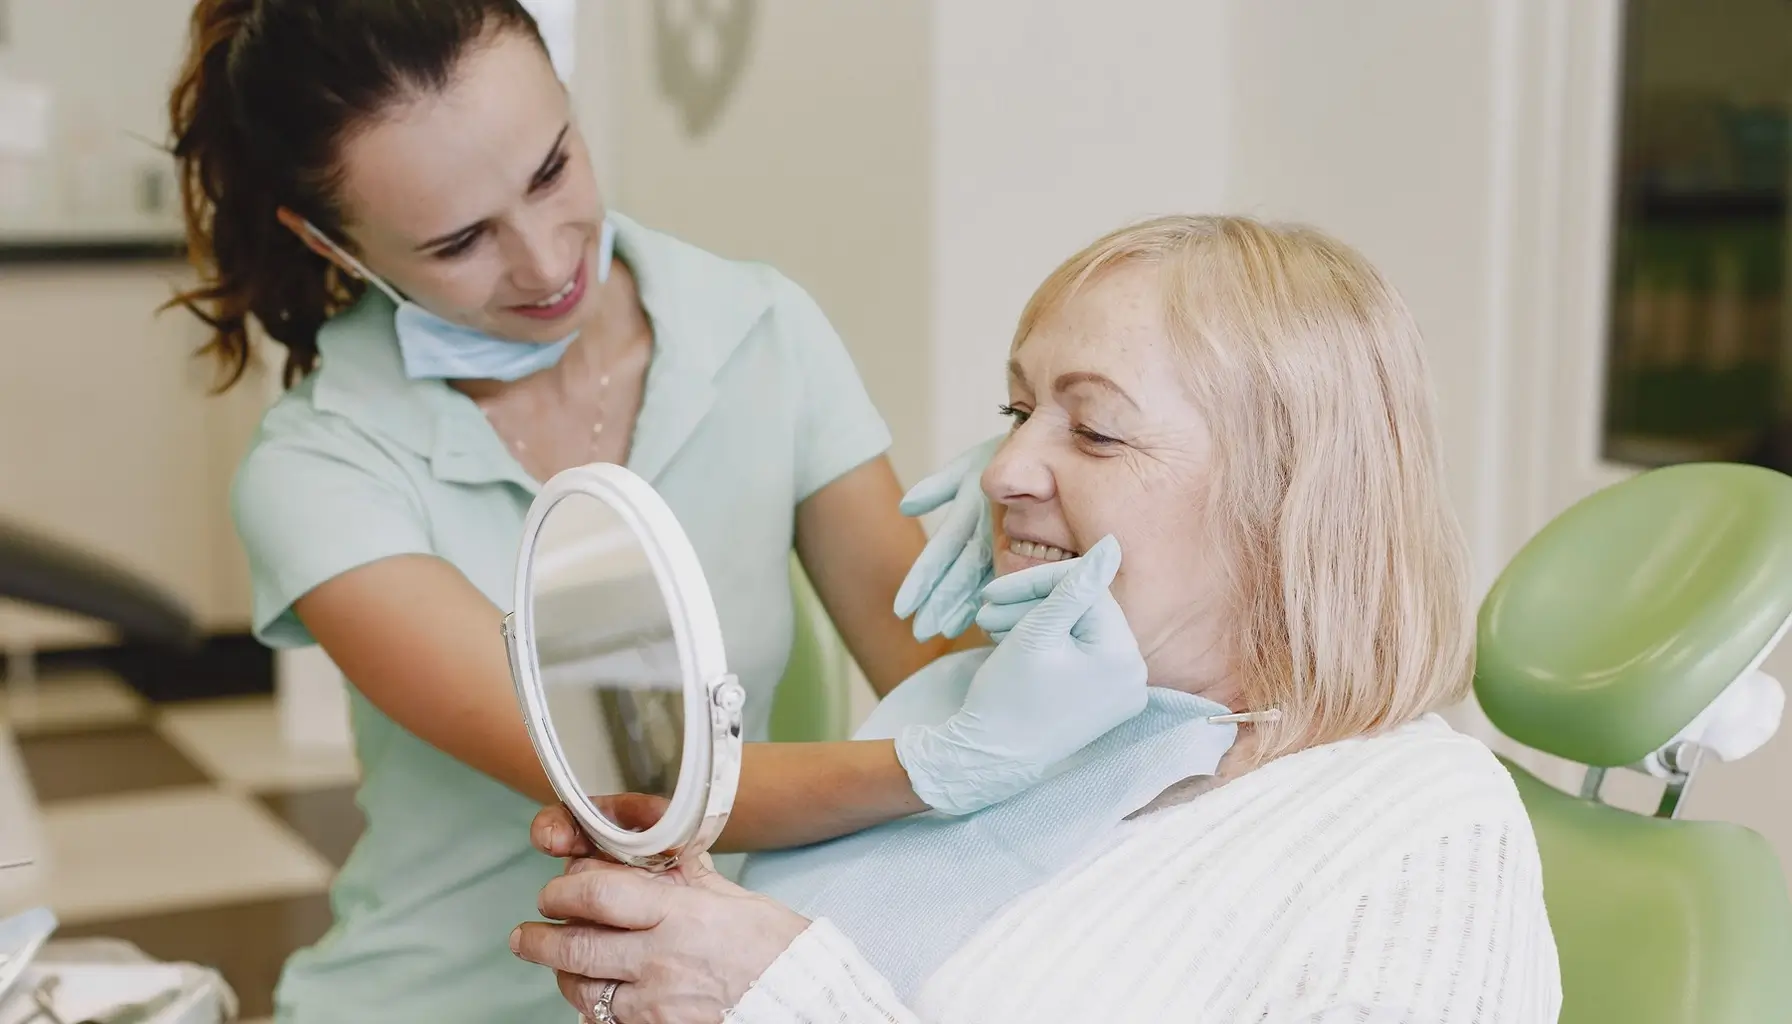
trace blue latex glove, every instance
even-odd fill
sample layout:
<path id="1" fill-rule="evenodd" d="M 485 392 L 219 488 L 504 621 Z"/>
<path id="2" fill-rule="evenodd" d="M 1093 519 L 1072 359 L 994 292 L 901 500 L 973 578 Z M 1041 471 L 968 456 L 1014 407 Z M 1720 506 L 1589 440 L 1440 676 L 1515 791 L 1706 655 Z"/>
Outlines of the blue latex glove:
<path id="1" fill-rule="evenodd" d="M 919 642 L 937 635 L 953 638 L 964 632 L 976 618 L 982 589 L 993 577 L 993 527 L 990 505 L 981 488 L 981 475 L 1007 436 L 1003 434 L 973 447 L 913 487 L 903 498 L 899 509 L 905 516 L 920 517 L 950 503 L 948 514 L 902 582 L 894 605 L 898 618 L 913 618 L 913 632 Z"/>
<path id="2" fill-rule="evenodd" d="M 994 601 L 1033 593 L 1040 577 L 1057 577 L 1044 596 L 1021 617 L 974 674 L 961 709 L 939 726 L 910 726 L 897 735 L 896 750 L 916 792 L 931 808 L 953 815 L 969 814 L 1026 790 L 1060 762 L 1146 708 L 1146 667 L 1124 615 L 1108 590 L 1120 564 L 1119 544 L 1108 536 L 1066 570 L 1063 563 L 1037 567 L 993 581 Z"/>
<path id="3" fill-rule="evenodd" d="M 1022 619 L 1045 600 L 1065 578 L 1078 569 L 1081 559 L 1072 558 L 1023 570 L 993 581 L 983 591 L 983 604 L 976 616 L 975 622 L 998 646 Z"/>

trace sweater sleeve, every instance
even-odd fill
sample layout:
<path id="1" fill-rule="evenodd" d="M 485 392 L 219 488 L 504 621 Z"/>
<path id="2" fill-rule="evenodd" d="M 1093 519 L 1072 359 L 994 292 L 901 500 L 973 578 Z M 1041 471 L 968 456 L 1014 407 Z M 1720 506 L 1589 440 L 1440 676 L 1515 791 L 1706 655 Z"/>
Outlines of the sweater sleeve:
<path id="1" fill-rule="evenodd" d="M 725 1024 L 921 1024 L 920 1018 L 903 1005 L 888 982 L 870 965 L 849 939 L 825 919 L 816 921 L 780 955 L 725 1018 Z"/>
<path id="2" fill-rule="evenodd" d="M 1326 898 L 1310 942 L 1291 950 L 1278 991 L 1284 993 L 1264 1019 L 1275 1024 L 1527 1024 L 1557 1021 L 1561 998 L 1557 952 L 1542 901 L 1541 869 L 1529 823 L 1496 817 L 1390 851 L 1355 883 Z"/>

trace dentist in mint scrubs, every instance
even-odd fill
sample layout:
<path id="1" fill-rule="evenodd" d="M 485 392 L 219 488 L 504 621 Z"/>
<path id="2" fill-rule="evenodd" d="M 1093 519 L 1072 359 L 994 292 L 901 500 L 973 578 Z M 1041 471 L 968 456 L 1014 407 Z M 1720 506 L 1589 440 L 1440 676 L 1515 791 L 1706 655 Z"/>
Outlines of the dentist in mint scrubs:
<path id="1" fill-rule="evenodd" d="M 202 320 L 226 385 L 237 383 L 271 341 L 288 390 L 267 414 L 234 482 L 233 513 L 253 571 L 254 631 L 276 648 L 320 644 L 348 678 L 366 831 L 332 888 L 333 928 L 287 964 L 275 1000 L 283 1023 L 560 1021 L 566 1010 L 551 982 L 507 950 L 504 938 L 561 865 L 529 848 L 530 820 L 553 797 L 516 708 L 500 631 L 524 514 L 542 482 L 563 469 L 596 461 L 626 464 L 656 487 L 681 519 L 713 588 L 731 664 L 748 692 L 746 738 L 761 741 L 793 633 L 787 562 L 793 546 L 851 652 L 880 694 L 968 637 L 990 561 L 987 508 L 976 488 L 984 448 L 920 486 L 904 507 L 885 453 L 890 438 L 829 320 L 801 288 L 768 267 L 722 259 L 605 209 L 579 129 L 531 16 L 514 0 L 200 0 L 191 17 L 190 49 L 169 104 L 198 284 L 176 300 Z M 896 742 L 747 746 L 738 804 L 718 851 L 798 846 L 931 808 L 961 814 L 1006 798 L 1143 706 L 1143 688 L 1084 687 L 1071 672 L 1043 691 L 1024 657 L 973 681 L 962 712 L 943 727 Z M 912 515 L 950 505 L 946 527 L 929 543 Z M 1034 721 L 1041 697 L 1052 700 L 1049 729 Z"/>

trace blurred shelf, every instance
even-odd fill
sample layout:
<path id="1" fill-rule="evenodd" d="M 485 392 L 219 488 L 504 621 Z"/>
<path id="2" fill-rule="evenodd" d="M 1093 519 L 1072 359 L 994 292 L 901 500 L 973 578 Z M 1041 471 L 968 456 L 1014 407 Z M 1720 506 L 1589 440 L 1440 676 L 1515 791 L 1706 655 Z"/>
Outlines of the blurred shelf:
<path id="1" fill-rule="evenodd" d="M 1609 461 L 1650 468 L 1692 462 L 1757 462 L 1762 452 L 1762 430 L 1728 431 L 1700 436 L 1630 433 L 1609 433 L 1605 436 L 1603 456 Z"/>
<path id="2" fill-rule="evenodd" d="M 1618 210 L 1622 216 L 1650 222 L 1670 221 L 1729 220 L 1785 220 L 1788 208 L 1788 198 L 1785 191 L 1711 191 L 1707 192 L 1650 190 L 1624 197 Z"/>
<path id="3" fill-rule="evenodd" d="M 182 223 L 165 216 L 129 215 L 105 218 L 51 218 L 42 214 L 35 216 L 0 216 L 0 263 L 110 262 L 148 260 L 184 260 L 186 251 Z"/>
<path id="4" fill-rule="evenodd" d="M 186 247 L 179 242 L 126 239 L 69 241 L 16 241 L 0 238 L 0 264 L 159 262 L 180 262 L 186 258 Z"/>

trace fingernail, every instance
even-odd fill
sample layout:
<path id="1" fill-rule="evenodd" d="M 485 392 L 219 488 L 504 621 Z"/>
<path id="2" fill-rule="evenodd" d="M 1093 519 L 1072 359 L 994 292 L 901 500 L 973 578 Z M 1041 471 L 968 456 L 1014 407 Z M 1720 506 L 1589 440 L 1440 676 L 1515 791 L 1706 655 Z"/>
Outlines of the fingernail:
<path id="1" fill-rule="evenodd" d="M 510 933 L 509 944 L 511 951 L 515 954 L 520 951 L 521 935 L 520 925 Z"/>
<path id="2" fill-rule="evenodd" d="M 570 843 L 565 832 L 557 825 L 551 825 L 548 829 L 548 842 L 551 848 L 557 851 L 569 847 Z"/>

